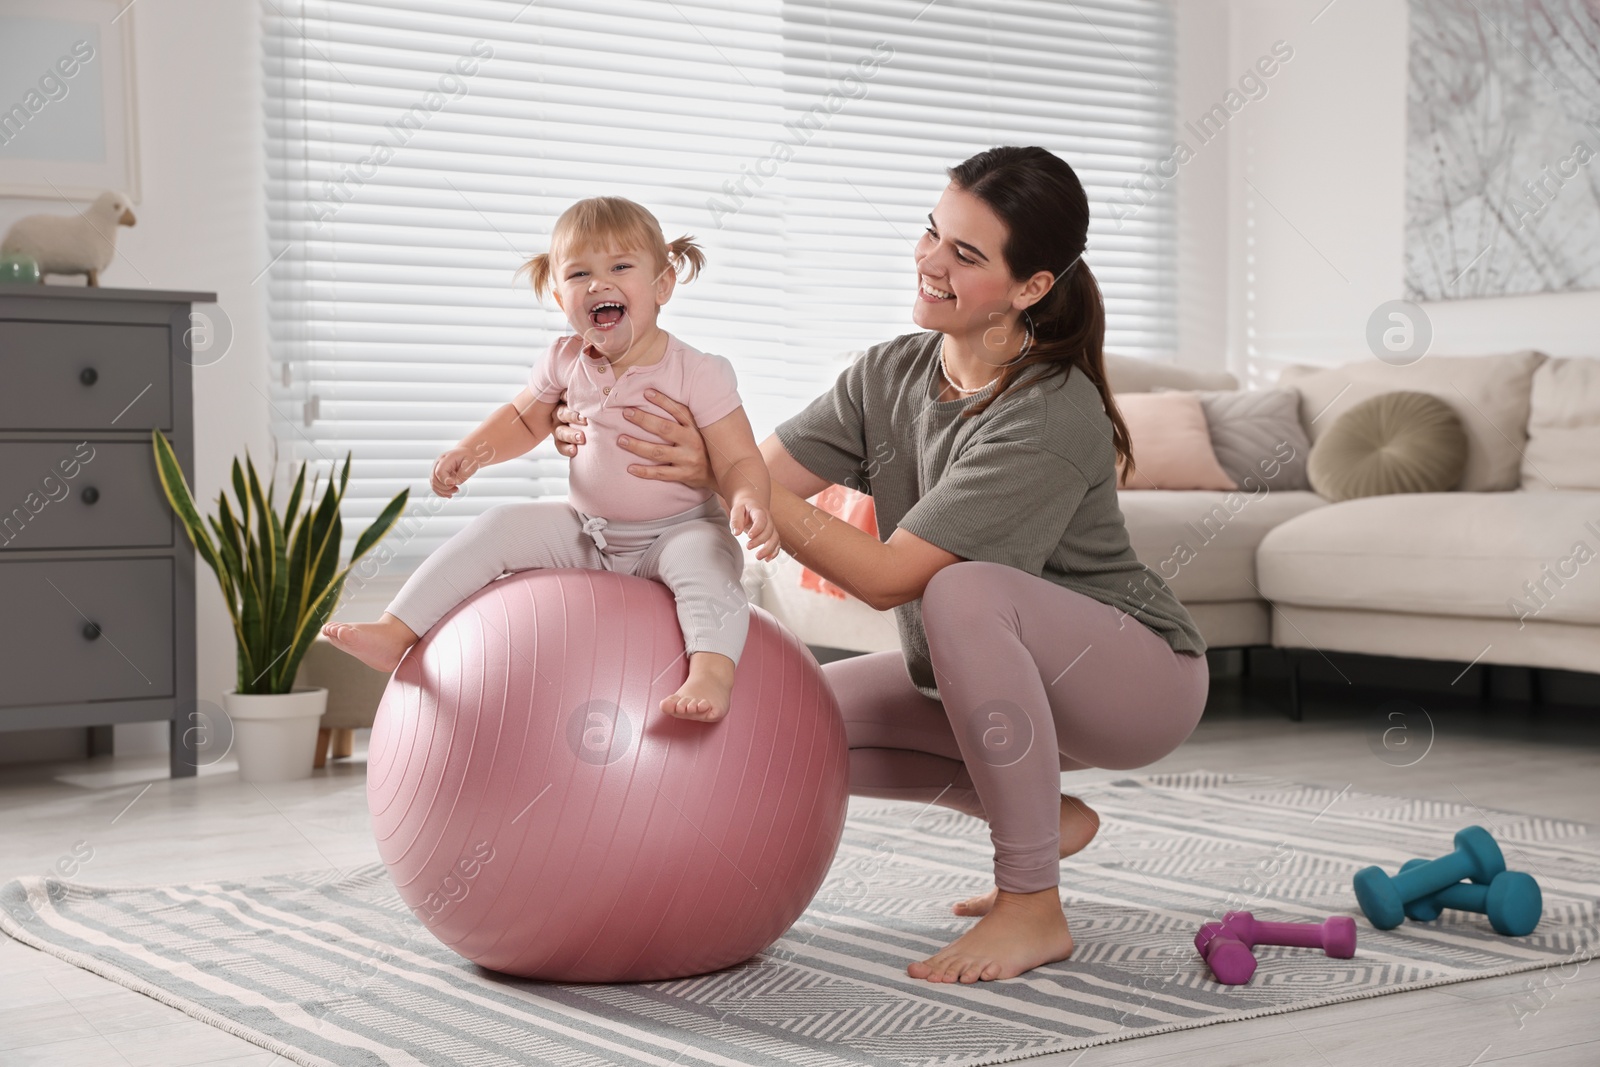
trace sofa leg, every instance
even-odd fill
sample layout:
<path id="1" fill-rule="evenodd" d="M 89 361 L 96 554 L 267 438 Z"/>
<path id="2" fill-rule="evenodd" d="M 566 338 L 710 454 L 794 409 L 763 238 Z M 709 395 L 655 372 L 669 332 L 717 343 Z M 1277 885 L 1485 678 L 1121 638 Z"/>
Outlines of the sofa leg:
<path id="1" fill-rule="evenodd" d="M 317 739 L 313 765 L 314 769 L 321 769 L 325 767 L 327 759 L 330 740 L 333 731 L 329 728 L 319 728 Z"/>
<path id="2" fill-rule="evenodd" d="M 1291 720 L 1297 722 L 1303 721 L 1303 711 L 1301 697 L 1299 671 L 1299 649 L 1285 649 L 1285 656 L 1289 689 L 1289 712 Z"/>
<path id="3" fill-rule="evenodd" d="M 350 758 L 353 754 L 353 740 L 354 730 L 350 728 L 337 728 L 332 731 L 331 744 L 331 757 L 336 758 Z"/>

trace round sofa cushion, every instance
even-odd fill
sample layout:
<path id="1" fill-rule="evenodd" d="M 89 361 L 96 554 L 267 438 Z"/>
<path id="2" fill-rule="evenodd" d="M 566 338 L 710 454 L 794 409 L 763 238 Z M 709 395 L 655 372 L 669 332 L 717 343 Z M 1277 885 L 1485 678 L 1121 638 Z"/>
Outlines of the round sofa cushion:
<path id="1" fill-rule="evenodd" d="M 1461 480 L 1467 457 L 1467 438 L 1459 416 L 1447 403 L 1432 394 L 1410 391 L 1393 391 L 1370 398 L 1345 411 L 1312 447 L 1308 460 L 1308 475 L 1313 490 L 1330 501 L 1400 493 L 1452 491 Z"/>

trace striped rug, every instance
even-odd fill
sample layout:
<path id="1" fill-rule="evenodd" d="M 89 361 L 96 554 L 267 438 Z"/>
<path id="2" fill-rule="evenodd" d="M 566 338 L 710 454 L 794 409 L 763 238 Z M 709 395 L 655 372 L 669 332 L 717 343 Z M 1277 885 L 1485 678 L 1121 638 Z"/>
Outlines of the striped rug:
<path id="1" fill-rule="evenodd" d="M 401 904 L 381 866 L 201 885 L 100 889 L 30 877 L 0 886 L 0 925 L 12 936 L 306 1065 L 719 1065 L 964 1067 L 1488 976 L 1573 966 L 1596 955 L 1600 860 L 1595 837 L 1583 824 L 1478 809 L 1465 798 L 1424 801 L 1298 784 L 1278 778 L 1197 773 L 1125 778 L 1081 791 L 1105 818 L 1099 839 L 1063 868 L 1062 892 L 1078 947 L 1071 959 L 1008 981 L 937 985 L 911 980 L 904 967 L 940 948 L 971 924 L 948 913 L 950 902 L 988 887 L 991 852 L 983 823 L 943 809 L 854 797 L 837 862 L 810 910 L 766 953 L 717 975 L 628 986 L 549 984 L 503 979 L 478 970 L 438 945 Z M 1198 924 L 1236 907 L 1279 921 L 1355 913 L 1350 876 L 1371 862 L 1393 871 L 1407 858 L 1446 852 L 1456 828 L 1483 824 L 1501 842 L 1510 866 L 1534 874 L 1544 889 L 1545 917 L 1532 937 L 1497 937 L 1481 916 L 1448 912 L 1443 920 L 1379 933 L 1361 918 L 1357 957 L 1332 961 L 1311 950 L 1261 949 L 1258 973 L 1247 987 L 1214 983 L 1191 944 Z M 1514 997 L 1491 1010 L 1518 1012 Z"/>

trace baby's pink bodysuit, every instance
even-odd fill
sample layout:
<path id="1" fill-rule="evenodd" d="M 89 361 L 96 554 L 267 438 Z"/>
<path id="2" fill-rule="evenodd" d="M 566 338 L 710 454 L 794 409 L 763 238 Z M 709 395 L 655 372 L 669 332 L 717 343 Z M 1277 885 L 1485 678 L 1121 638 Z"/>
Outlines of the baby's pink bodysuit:
<path id="1" fill-rule="evenodd" d="M 688 407 L 698 427 L 710 426 L 741 406 L 734 369 L 727 358 L 698 351 L 669 333 L 665 353 L 655 364 L 628 367 L 617 377 L 604 357 L 592 353 L 579 335 L 560 336 L 533 368 L 528 382 L 535 399 L 552 402 L 565 392 L 565 402 L 588 420 L 583 428 L 585 439 L 570 464 L 568 500 L 577 511 L 618 521 L 633 521 L 666 517 L 686 511 L 707 499 L 710 494 L 673 481 L 641 478 L 627 472 L 630 464 L 650 465 L 653 461 L 632 453 L 616 442 L 620 434 L 643 440 L 667 442 L 625 417 L 622 411 L 630 406 L 671 419 L 670 413 L 644 396 L 648 387 Z"/>

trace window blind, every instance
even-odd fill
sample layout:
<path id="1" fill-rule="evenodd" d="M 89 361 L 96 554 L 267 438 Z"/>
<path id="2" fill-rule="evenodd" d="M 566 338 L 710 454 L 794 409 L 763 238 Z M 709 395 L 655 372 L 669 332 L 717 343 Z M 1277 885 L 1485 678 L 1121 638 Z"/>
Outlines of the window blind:
<path id="1" fill-rule="evenodd" d="M 263 0 L 270 265 L 267 274 L 274 429 L 283 461 L 325 469 L 354 453 L 346 502 L 347 542 L 402 487 L 412 488 L 411 512 L 383 544 L 392 579 L 493 503 L 565 494 L 565 460 L 547 441 L 524 457 L 483 469 L 449 502 L 433 497 L 426 483 L 435 457 L 518 391 L 533 361 L 567 325 L 553 304 L 543 308 L 513 273 L 530 254 L 546 249 L 552 222 L 573 200 L 606 193 L 632 197 L 655 211 L 669 239 L 690 232 L 706 247 L 707 268 L 663 310 L 661 324 L 695 346 L 730 358 L 757 438 L 831 384 L 845 354 L 912 329 L 912 247 L 946 179 L 943 168 L 996 143 L 1042 144 L 1073 163 L 1095 207 L 1086 258 L 1105 287 L 1110 350 L 1163 356 L 1176 347 L 1170 197 L 1161 192 L 1118 225 L 1102 209 L 1172 148 L 1172 18 L 1162 0 L 847 0 L 610 0 L 603 9 L 570 0 Z"/>
<path id="2" fill-rule="evenodd" d="M 857 348 L 910 330 L 916 283 L 911 256 L 929 211 L 948 182 L 945 168 L 996 144 L 1045 146 L 1072 164 L 1090 199 L 1092 219 L 1085 258 L 1100 282 L 1108 307 L 1106 349 L 1131 356 L 1170 357 L 1177 348 L 1173 199 L 1170 184 L 1129 189 L 1172 153 L 1175 106 L 1173 25 L 1170 9 L 1155 0 L 936 2 L 902 3 L 897 0 L 792 0 L 784 4 L 784 102 L 789 113 L 804 113 L 839 82 L 852 62 L 875 49 L 893 49 L 857 98 L 843 105 L 787 167 L 784 211 L 786 287 L 796 296 L 793 336 L 804 355 Z"/>

